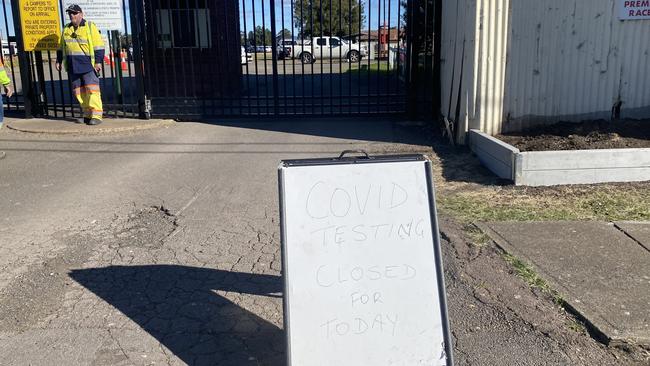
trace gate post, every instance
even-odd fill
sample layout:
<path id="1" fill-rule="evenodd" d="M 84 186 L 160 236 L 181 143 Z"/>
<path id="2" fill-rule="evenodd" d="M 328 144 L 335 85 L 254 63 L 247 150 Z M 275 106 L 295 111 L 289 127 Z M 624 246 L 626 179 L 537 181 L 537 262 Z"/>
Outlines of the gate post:
<path id="1" fill-rule="evenodd" d="M 272 35 L 272 70 L 273 74 L 272 78 L 273 88 L 274 115 L 278 116 L 279 112 L 279 97 L 278 74 L 277 65 L 278 61 L 277 54 L 277 36 L 275 6 L 275 0 L 270 0 L 271 31 Z"/>
<path id="2" fill-rule="evenodd" d="M 32 89 L 31 70 L 31 63 L 27 53 L 25 52 L 24 41 L 22 35 L 22 29 L 20 15 L 20 0 L 11 0 L 12 11 L 13 15 L 14 27 L 18 50 L 17 54 L 19 62 L 19 67 L 22 87 L 22 91 L 24 102 L 25 114 L 25 118 L 33 118 L 32 111 L 34 104 L 36 104 L 35 97 Z"/>
<path id="3" fill-rule="evenodd" d="M 132 56 L 134 60 L 134 64 L 138 101 L 139 117 L 143 119 L 150 119 L 151 105 L 146 96 L 144 77 L 144 70 L 145 64 L 142 56 L 143 52 L 143 40 L 146 46 L 146 33 L 144 29 L 144 9 L 143 0 L 129 0 L 131 28 L 131 33 L 133 48 Z"/>
<path id="4" fill-rule="evenodd" d="M 417 93 L 417 87 L 415 81 L 417 77 L 418 59 L 417 49 L 414 52 L 414 40 L 415 32 L 414 28 L 416 24 L 414 13 L 415 7 L 413 3 L 417 0 L 407 0 L 407 22 L 406 26 L 407 28 L 406 71 L 405 69 L 407 88 L 407 116 L 412 119 L 417 117 L 418 98 Z"/>

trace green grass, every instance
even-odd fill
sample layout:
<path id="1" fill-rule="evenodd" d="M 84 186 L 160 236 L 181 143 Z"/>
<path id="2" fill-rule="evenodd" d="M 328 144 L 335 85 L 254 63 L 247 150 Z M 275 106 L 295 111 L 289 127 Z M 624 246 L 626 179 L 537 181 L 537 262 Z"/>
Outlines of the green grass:
<path id="1" fill-rule="evenodd" d="M 362 59 L 360 63 L 356 64 L 351 64 L 350 69 L 346 70 L 343 74 L 352 73 L 359 73 L 362 75 L 373 74 L 371 75 L 381 74 L 386 75 L 395 74 L 398 70 L 390 70 L 389 67 L 388 62 L 384 61 L 371 63 L 370 65 Z"/>
<path id="2" fill-rule="evenodd" d="M 650 220 L 650 189 L 642 187 L 630 187 L 605 186 L 589 188 L 561 188 L 549 189 L 546 193 L 543 189 L 530 192 L 524 189 L 514 189 L 498 191 L 488 189 L 440 195 L 437 201 L 441 211 L 465 222 L 482 221 L 544 221 L 589 220 L 615 221 L 620 220 L 639 221 Z"/>
<path id="3" fill-rule="evenodd" d="M 487 243 L 491 241 L 491 238 L 480 229 L 473 225 L 465 225 L 463 228 L 464 231 L 474 245 L 481 247 L 485 246 Z"/>
<path id="4" fill-rule="evenodd" d="M 555 293 L 549 286 L 545 280 L 543 279 L 533 270 L 531 266 L 517 258 L 507 253 L 503 255 L 506 262 L 513 266 L 518 276 L 525 280 L 530 287 L 539 289 L 546 293 L 550 294 L 555 295 Z"/>

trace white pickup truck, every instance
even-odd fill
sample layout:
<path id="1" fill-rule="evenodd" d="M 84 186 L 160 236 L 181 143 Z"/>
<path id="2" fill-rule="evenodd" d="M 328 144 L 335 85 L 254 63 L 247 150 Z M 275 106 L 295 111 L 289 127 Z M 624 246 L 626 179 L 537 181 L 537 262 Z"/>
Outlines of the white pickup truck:
<path id="1" fill-rule="evenodd" d="M 309 64 L 314 62 L 318 59 L 345 59 L 351 62 L 359 62 L 367 53 L 365 47 L 361 46 L 357 43 L 352 43 L 351 41 L 343 40 L 337 37 L 322 36 L 324 37 L 314 37 L 310 40 L 292 46 L 291 55 L 294 58 L 299 58 L 303 64 Z"/>

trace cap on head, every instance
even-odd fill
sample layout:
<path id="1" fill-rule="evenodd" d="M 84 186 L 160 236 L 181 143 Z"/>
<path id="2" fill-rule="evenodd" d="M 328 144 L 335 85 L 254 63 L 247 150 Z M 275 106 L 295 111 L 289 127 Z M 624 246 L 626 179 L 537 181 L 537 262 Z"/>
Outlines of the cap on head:
<path id="1" fill-rule="evenodd" d="M 82 12 L 82 10 L 80 6 L 76 4 L 72 4 L 68 6 L 65 11 L 67 13 L 78 13 Z"/>

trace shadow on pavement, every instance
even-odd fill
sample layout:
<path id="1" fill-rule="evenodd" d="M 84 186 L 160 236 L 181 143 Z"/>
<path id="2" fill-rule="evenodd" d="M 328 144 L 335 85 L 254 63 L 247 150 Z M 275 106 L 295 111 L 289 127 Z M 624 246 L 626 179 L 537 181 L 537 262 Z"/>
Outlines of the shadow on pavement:
<path id="1" fill-rule="evenodd" d="M 70 271 L 70 277 L 125 314 L 188 365 L 256 365 L 279 366 L 284 365 L 285 344 L 284 332 L 276 326 L 218 294 L 217 291 L 276 297 L 281 297 L 282 285 L 280 276 L 239 273 L 203 268 L 169 265 L 146 265 L 142 266 L 113 266 Z M 250 301 L 256 308 L 261 308 L 258 304 Z"/>
<path id="2" fill-rule="evenodd" d="M 206 119 L 201 122 L 211 124 L 239 128 L 289 133 L 294 134 L 353 140 L 398 143 L 425 146 L 431 146 L 432 136 L 427 133 L 429 122 L 415 123 L 407 121 L 400 117 L 379 116 L 375 117 L 343 117 L 339 116 L 317 117 L 286 116 L 280 118 L 248 119 L 244 118 L 232 119 Z"/>

